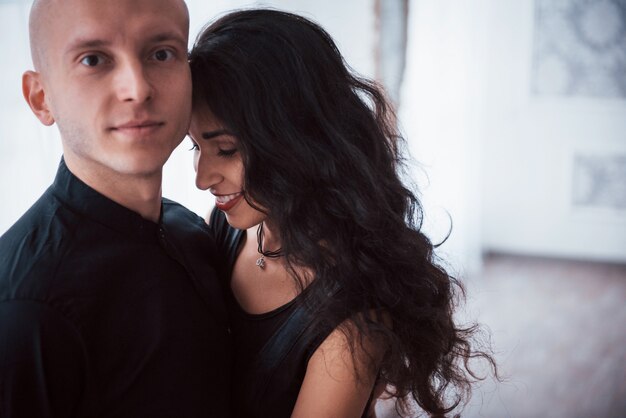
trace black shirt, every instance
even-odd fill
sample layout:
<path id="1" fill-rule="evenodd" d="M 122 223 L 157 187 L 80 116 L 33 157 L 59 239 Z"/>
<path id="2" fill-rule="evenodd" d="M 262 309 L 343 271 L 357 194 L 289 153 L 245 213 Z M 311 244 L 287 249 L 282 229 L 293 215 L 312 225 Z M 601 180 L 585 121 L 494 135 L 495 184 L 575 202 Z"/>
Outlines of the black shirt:
<path id="1" fill-rule="evenodd" d="M 210 257 L 216 253 L 215 244 L 204 221 L 176 203 L 163 200 L 161 222 L 154 223 L 101 195 L 76 178 L 62 160 L 54 183 L 14 226 L 0 238 L 0 417 L 228 417 L 230 345 L 223 302 Z"/>
<path id="2" fill-rule="evenodd" d="M 218 247 L 222 258 L 226 260 L 225 267 L 221 274 L 229 308 L 234 350 L 232 387 L 233 399 L 232 412 L 239 418 L 290 418 L 305 376 L 308 363 L 311 356 L 332 330 L 334 326 L 321 326 L 314 321 L 318 309 L 314 301 L 308 300 L 309 286 L 293 300 L 274 310 L 261 314 L 250 314 L 241 308 L 230 288 L 230 278 L 244 232 L 230 227 L 222 211 L 214 210 L 211 216 L 210 225 L 215 234 Z"/>

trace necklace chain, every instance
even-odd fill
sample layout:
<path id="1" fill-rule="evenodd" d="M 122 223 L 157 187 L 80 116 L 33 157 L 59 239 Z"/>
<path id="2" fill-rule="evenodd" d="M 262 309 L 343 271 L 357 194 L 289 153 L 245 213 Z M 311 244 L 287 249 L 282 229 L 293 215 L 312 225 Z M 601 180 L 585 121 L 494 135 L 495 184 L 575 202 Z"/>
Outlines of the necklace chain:
<path id="1" fill-rule="evenodd" d="M 263 243 L 264 233 L 263 229 L 264 223 L 262 221 L 257 230 L 257 241 L 258 245 L 257 252 L 262 255 L 257 259 L 256 264 L 259 268 L 264 269 L 266 265 L 265 257 L 270 258 L 278 258 L 283 256 L 282 247 L 274 251 L 263 250 Z"/>

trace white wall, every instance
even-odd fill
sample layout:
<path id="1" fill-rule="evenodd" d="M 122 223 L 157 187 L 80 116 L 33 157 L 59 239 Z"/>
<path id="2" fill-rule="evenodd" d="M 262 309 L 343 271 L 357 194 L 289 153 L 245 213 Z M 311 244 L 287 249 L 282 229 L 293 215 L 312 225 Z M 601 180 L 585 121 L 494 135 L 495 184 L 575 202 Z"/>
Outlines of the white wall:
<path id="1" fill-rule="evenodd" d="M 626 210 L 620 197 L 626 195 L 626 177 L 624 170 L 626 155 L 626 99 L 613 97 L 543 96 L 531 93 L 533 57 L 534 0 L 474 0 L 470 2 L 431 0 L 417 0 L 410 3 L 408 57 L 400 113 L 414 156 L 423 164 L 426 175 L 414 170 L 423 191 L 426 210 L 426 226 L 434 240 L 444 236 L 449 227 L 446 211 L 452 216 L 453 225 L 451 239 L 440 249 L 454 265 L 471 274 L 480 271 L 480 253 L 488 251 L 626 262 Z M 575 155 L 607 157 L 612 166 L 593 179 L 573 175 Z M 605 189 L 603 198 L 586 206 L 574 203 L 576 190 L 586 186 L 583 181 Z M 599 26 L 586 25 L 593 39 L 602 39 Z M 611 192 L 620 195 L 612 199 L 614 206 L 601 206 Z M 613 59 L 626 58 L 625 41 Z M 604 174 L 611 179 L 611 185 L 602 185 Z M 585 2 L 598 5 L 597 13 L 607 3 Z M 626 29 L 626 22 L 622 17 L 621 26 Z M 558 3 L 564 8 L 568 1 Z M 592 63 L 594 58 L 583 57 Z"/>
<path id="2" fill-rule="evenodd" d="M 483 149 L 483 215 L 482 228 L 484 249 L 538 255 L 626 262 L 626 207 L 582 207 L 573 203 L 573 191 L 582 185 L 576 183 L 573 173 L 574 155 L 626 156 L 626 102 L 625 98 L 589 97 L 574 95 L 536 95 L 531 93 L 534 1 L 500 1 L 491 0 L 488 45 L 491 54 L 485 56 L 488 82 L 484 91 L 485 114 L 489 115 Z M 626 178 L 622 173 L 620 183 L 613 186 L 624 194 Z M 620 54 L 626 58 L 626 42 Z M 570 53 L 577 53 L 571 45 Z M 626 27 L 626 22 L 622 16 L 622 24 Z"/>

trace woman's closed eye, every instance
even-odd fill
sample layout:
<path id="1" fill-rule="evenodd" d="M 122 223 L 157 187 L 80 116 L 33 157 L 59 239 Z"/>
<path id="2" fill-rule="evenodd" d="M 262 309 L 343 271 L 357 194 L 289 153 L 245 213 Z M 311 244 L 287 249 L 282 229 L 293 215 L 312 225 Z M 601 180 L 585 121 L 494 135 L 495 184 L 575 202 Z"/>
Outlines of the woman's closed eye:
<path id="1" fill-rule="evenodd" d="M 226 149 L 218 148 L 218 155 L 224 157 L 230 157 L 234 155 L 237 152 L 237 148 L 235 147 L 233 148 Z"/>

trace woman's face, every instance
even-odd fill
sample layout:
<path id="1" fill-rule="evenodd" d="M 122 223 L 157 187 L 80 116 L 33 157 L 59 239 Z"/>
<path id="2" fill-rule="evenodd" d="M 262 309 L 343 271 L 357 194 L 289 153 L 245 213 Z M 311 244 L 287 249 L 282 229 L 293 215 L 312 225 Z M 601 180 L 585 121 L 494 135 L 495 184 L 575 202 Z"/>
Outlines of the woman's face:
<path id="1" fill-rule="evenodd" d="M 224 212 L 229 224 L 238 229 L 245 230 L 263 221 L 266 215 L 250 206 L 244 198 L 243 190 L 244 174 L 244 168 L 237 138 L 231 135 L 206 107 L 193 109 L 189 133 L 194 145 L 194 167 L 196 171 L 196 185 L 199 189 L 208 190 L 216 197 L 216 207 Z"/>

